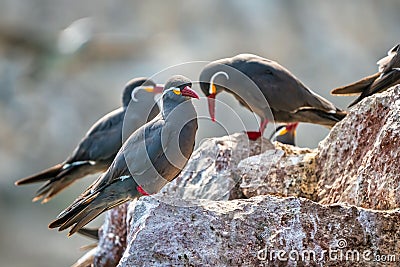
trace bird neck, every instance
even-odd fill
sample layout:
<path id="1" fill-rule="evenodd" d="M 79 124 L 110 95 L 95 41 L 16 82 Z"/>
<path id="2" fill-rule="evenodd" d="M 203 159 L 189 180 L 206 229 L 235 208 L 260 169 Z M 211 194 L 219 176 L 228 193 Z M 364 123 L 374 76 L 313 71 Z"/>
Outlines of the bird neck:
<path id="1" fill-rule="evenodd" d="M 171 114 L 172 116 L 173 117 L 188 117 L 192 118 L 197 116 L 196 112 L 191 100 L 188 100 L 180 102 L 174 102 L 166 100 L 167 101 L 163 101 L 162 106 L 162 115 L 164 119 L 168 118 Z"/>

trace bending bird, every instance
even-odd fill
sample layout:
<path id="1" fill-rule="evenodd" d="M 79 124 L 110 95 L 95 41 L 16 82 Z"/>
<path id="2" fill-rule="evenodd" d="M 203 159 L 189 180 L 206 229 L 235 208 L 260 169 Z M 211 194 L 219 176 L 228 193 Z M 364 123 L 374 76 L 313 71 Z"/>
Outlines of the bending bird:
<path id="1" fill-rule="evenodd" d="M 190 99 L 199 97 L 191 88 L 191 81 L 183 76 L 173 76 L 166 82 L 161 100 L 161 112 L 152 120 L 141 127 L 132 134 L 122 146 L 108 170 L 103 174 L 91 185 L 66 209 L 50 224 L 48 228 L 58 228 L 59 232 L 70 227 L 69 236 L 74 233 L 105 211 L 132 199 L 137 198 L 144 194 L 152 194 L 157 192 L 167 183 L 176 178 L 187 162 L 193 151 L 197 129 L 197 114 Z"/>
<path id="2" fill-rule="evenodd" d="M 261 117 L 262 122 L 258 132 L 248 132 L 249 138 L 256 139 L 261 136 L 269 120 L 273 119 L 277 122 L 283 123 L 306 122 L 331 127 L 345 117 L 346 113 L 333 105 L 332 103 L 312 91 L 308 88 L 288 70 L 276 62 L 253 54 L 241 54 L 233 57 L 221 59 L 210 63 L 204 67 L 200 75 L 200 86 L 203 92 L 208 98 L 209 110 L 212 120 L 215 120 L 215 101 L 216 95 L 223 91 L 231 93 L 241 104 Z"/>
<path id="3" fill-rule="evenodd" d="M 158 112 L 158 107 L 154 100 L 154 94 L 148 92 L 160 93 L 163 88 L 158 86 L 152 81 L 145 78 L 135 78 L 128 82 L 123 90 L 121 107 L 107 114 L 97 121 L 88 131 L 71 154 L 65 161 L 31 176 L 19 180 L 15 182 L 16 186 L 41 182 L 45 182 L 38 190 L 33 200 L 34 202 L 43 199 L 41 203 L 45 203 L 50 200 L 57 194 L 79 179 L 91 174 L 105 171 L 109 167 L 121 146 L 123 142 L 123 133 L 131 133 L 148 121 L 154 118 Z M 132 96 L 138 99 L 130 105 L 132 97 Z M 138 88 L 145 89 L 139 91 Z M 123 127 L 125 122 L 126 127 Z"/>
<path id="4" fill-rule="evenodd" d="M 330 94 L 337 95 L 354 95 L 361 94 L 348 106 L 350 107 L 358 103 L 363 99 L 376 93 L 382 92 L 395 85 L 400 83 L 400 56 L 399 52 L 400 48 L 400 44 L 398 44 L 388 51 L 387 56 L 381 59 L 377 62 L 378 66 L 378 72 L 372 75 L 363 78 L 353 83 L 332 90 Z"/>

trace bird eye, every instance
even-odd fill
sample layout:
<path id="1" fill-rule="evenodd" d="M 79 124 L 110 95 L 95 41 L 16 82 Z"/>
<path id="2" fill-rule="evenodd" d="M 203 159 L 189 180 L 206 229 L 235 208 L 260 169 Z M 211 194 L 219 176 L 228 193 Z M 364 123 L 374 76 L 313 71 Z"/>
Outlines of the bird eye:
<path id="1" fill-rule="evenodd" d="M 173 89 L 173 92 L 177 95 L 181 95 L 181 93 L 180 89 Z"/>

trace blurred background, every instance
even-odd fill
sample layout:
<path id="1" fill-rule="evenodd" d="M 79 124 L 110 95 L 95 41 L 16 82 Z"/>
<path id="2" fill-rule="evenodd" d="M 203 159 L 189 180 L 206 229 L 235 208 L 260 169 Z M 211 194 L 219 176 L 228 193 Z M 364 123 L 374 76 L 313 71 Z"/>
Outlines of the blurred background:
<path id="1" fill-rule="evenodd" d="M 389 49 L 399 42 L 400 30 L 400 0 L 375 1 L 371 0 L 335 1 L 302 0 L 248 1 L 221 1 L 209 0 L 163 1 L 91 0 L 87 1 L 47 0 L 0 0 L 0 235 L 0 266 L 69 266 L 84 253 L 78 247 L 93 242 L 79 236 L 66 237 L 66 233 L 47 230 L 47 224 L 97 177 L 92 176 L 66 190 L 48 204 L 30 203 L 37 185 L 16 188 L 13 184 L 15 180 L 34 173 L 64 160 L 92 124 L 103 115 L 119 106 L 123 86 L 129 79 L 139 76 L 149 76 L 171 65 L 190 61 L 213 60 L 246 52 L 254 53 L 279 62 L 315 91 L 344 109 L 352 98 L 329 96 L 329 90 L 351 82 L 377 71 L 376 61 L 384 56 Z M 297 143 L 303 147 L 316 147 L 328 132 L 324 127 L 301 124 L 298 130 Z M 211 123 L 204 123 L 209 127 L 203 136 L 222 135 Z M 235 108 L 242 109 L 229 95 L 225 95 L 226 100 L 230 98 Z"/>

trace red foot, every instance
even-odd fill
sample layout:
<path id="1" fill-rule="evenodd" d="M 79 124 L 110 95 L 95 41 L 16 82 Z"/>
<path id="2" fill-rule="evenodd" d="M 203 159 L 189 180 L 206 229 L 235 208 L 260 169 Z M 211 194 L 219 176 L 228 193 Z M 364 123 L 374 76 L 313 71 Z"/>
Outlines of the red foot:
<path id="1" fill-rule="evenodd" d="M 246 134 L 247 134 L 249 139 L 254 141 L 255 140 L 256 140 L 262 136 L 262 133 L 259 131 L 247 131 Z"/>
<path id="2" fill-rule="evenodd" d="M 149 195 L 141 186 L 137 186 L 137 188 L 136 188 L 139 193 L 144 196 L 149 196 Z"/>

